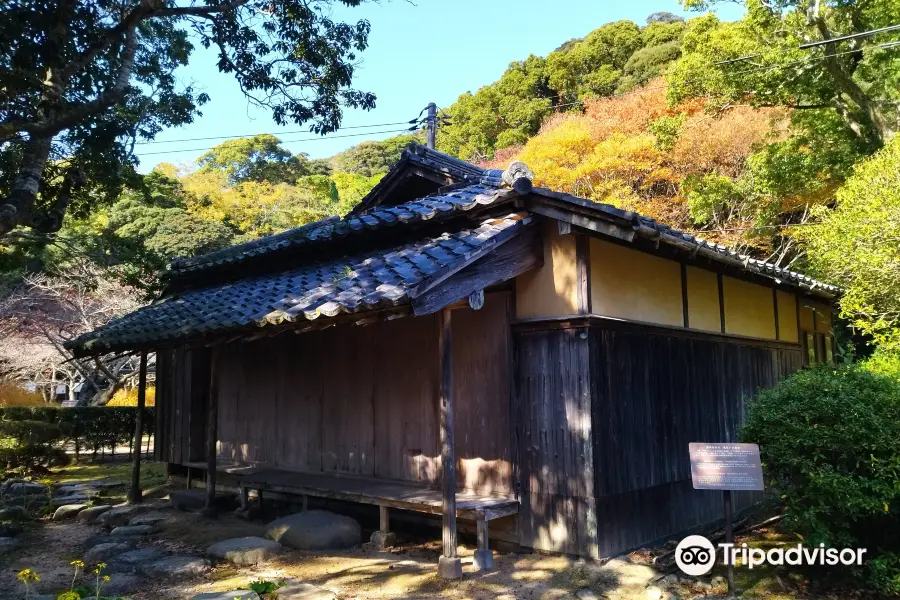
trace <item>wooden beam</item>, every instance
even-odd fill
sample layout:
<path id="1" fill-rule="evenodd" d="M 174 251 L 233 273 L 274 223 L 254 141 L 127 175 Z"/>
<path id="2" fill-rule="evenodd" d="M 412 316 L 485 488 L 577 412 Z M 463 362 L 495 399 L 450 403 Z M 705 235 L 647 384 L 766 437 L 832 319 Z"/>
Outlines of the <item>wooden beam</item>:
<path id="1" fill-rule="evenodd" d="M 128 496 L 129 503 L 140 503 L 142 500 L 142 493 L 140 481 L 141 453 L 143 426 L 143 414 L 146 402 L 147 366 L 147 351 L 145 350 L 140 353 L 140 359 L 138 389 L 137 406 L 135 416 L 135 429 L 131 485 Z"/>
<path id="2" fill-rule="evenodd" d="M 688 299 L 687 266 L 685 263 L 681 263 L 680 267 L 682 299 L 683 309 L 683 324 L 685 328 L 690 328 Z"/>
<path id="3" fill-rule="evenodd" d="M 778 305 L 777 290 L 774 288 L 772 288 L 773 303 L 774 313 L 774 321 L 775 327 L 776 341 L 781 339 L 780 331 L 779 314 Z"/>
<path id="4" fill-rule="evenodd" d="M 462 575 L 461 562 L 457 554 L 456 493 L 453 389 L 452 335 L 451 324 L 452 310 L 445 309 L 440 312 L 438 341 L 439 363 L 439 377 L 440 435 L 442 466 L 442 554 L 439 560 L 439 575 L 446 579 L 458 579 Z"/>
<path id="5" fill-rule="evenodd" d="M 571 234 L 572 230 L 572 224 L 566 221 L 559 220 L 557 221 L 558 229 L 558 233 L 561 235 L 566 235 Z"/>
<path id="6" fill-rule="evenodd" d="M 590 238 L 585 235 L 576 235 L 576 276 L 578 311 L 581 314 L 590 314 L 592 311 L 591 293 Z"/>
<path id="7" fill-rule="evenodd" d="M 721 273 L 717 273 L 717 283 L 719 304 L 720 320 L 720 329 L 722 333 L 726 333 L 725 305 L 724 292 L 723 276 Z"/>
<path id="8" fill-rule="evenodd" d="M 217 445 L 218 395 L 219 387 L 218 373 L 220 346 L 216 345 L 210 349 L 210 376 L 207 421 L 206 457 L 207 461 L 206 488 L 206 500 L 203 514 L 208 517 L 216 517 L 216 511 L 215 503 L 216 489 Z"/>
<path id="9" fill-rule="evenodd" d="M 526 227 L 517 236 L 478 260 L 467 265 L 466 268 L 445 279 L 412 301 L 413 314 L 417 316 L 431 314 L 448 306 L 472 293 L 513 278 L 524 272 L 543 265 L 543 248 L 537 227 Z"/>
<path id="10" fill-rule="evenodd" d="M 561 221 L 598 233 L 629 242 L 635 238 L 635 231 L 616 224 L 589 217 L 537 202 L 532 202 L 527 204 L 529 211 Z"/>

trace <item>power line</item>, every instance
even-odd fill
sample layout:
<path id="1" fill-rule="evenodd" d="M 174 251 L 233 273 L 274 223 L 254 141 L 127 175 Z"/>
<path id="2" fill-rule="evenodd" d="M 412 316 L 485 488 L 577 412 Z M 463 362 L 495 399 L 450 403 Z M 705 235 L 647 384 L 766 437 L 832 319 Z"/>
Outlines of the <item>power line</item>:
<path id="1" fill-rule="evenodd" d="M 288 135 L 300 133 L 311 133 L 307 130 L 293 130 L 295 131 L 250 133 L 237 135 L 216 136 L 193 138 L 187 138 L 168 140 L 157 140 L 138 142 L 134 145 L 166 144 L 173 143 L 227 139 L 237 139 L 251 137 L 258 135 Z M 338 130 L 343 130 L 382 127 L 411 124 L 416 120 L 399 122 L 339 127 Z"/>
<path id="2" fill-rule="evenodd" d="M 319 141 L 344 138 L 356 137 L 389 133 L 404 133 L 410 131 L 407 129 L 402 129 L 398 130 L 388 130 L 333 136 L 323 137 L 305 138 L 290 140 L 282 140 L 283 143 L 306 142 Z M 189 152 L 205 151 L 210 150 L 215 147 L 207 147 L 200 148 L 178 149 L 141 153 L 140 156 L 147 156 L 165 154 L 171 154 Z"/>

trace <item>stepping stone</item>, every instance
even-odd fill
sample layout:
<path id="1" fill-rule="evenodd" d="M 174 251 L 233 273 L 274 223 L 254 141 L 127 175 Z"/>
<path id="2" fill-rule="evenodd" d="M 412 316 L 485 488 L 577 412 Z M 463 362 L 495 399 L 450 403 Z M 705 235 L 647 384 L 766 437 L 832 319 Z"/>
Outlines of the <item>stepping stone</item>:
<path id="1" fill-rule="evenodd" d="M 0 510 L 0 521 L 7 521 L 12 520 L 16 521 L 21 520 L 30 520 L 31 516 L 25 508 L 20 506 L 11 506 Z"/>
<path id="2" fill-rule="evenodd" d="M 125 525 L 140 512 L 140 506 L 136 505 L 117 505 L 105 512 L 98 518 L 98 522 L 103 525 L 113 528 Z"/>
<path id="3" fill-rule="evenodd" d="M 157 527 L 150 525 L 132 525 L 128 526 L 122 526 L 114 528 L 110 533 L 110 537 L 121 537 L 146 536 L 157 532 Z"/>
<path id="4" fill-rule="evenodd" d="M 128 551 L 110 558 L 108 561 L 111 571 L 116 572 L 132 572 L 136 571 L 140 572 L 142 567 L 155 561 L 161 560 L 169 556 L 169 553 L 159 548 L 151 547 L 147 547 Z"/>
<path id="5" fill-rule="evenodd" d="M 174 555 L 152 562 L 143 564 L 137 566 L 138 571 L 148 577 L 169 578 L 179 578 L 199 575 L 209 570 L 212 564 L 206 559 L 197 557 L 181 555 Z"/>
<path id="6" fill-rule="evenodd" d="M 256 565 L 269 559 L 281 550 L 281 544 L 275 541 L 251 536 L 252 537 L 235 538 L 222 541 L 212 545 L 207 550 L 207 555 L 216 558 L 226 560 L 236 565 Z"/>
<path id="7" fill-rule="evenodd" d="M 67 504 L 57 508 L 52 517 L 52 521 L 60 521 L 74 518 L 88 506 L 85 504 Z"/>
<path id="8" fill-rule="evenodd" d="M 124 487 L 126 483 L 119 481 L 104 481 L 92 481 L 87 484 L 93 488 L 102 490 L 115 488 Z"/>
<path id="9" fill-rule="evenodd" d="M 103 585 L 101 592 L 105 597 L 129 595 L 140 590 L 142 586 L 146 586 L 146 580 L 138 575 L 127 573 L 120 573 L 111 577 L 111 580 Z"/>
<path id="10" fill-rule="evenodd" d="M 83 561 L 88 565 L 95 565 L 101 562 L 106 562 L 121 554 L 123 554 L 131 550 L 134 547 L 129 543 L 113 542 L 109 542 L 96 545 L 86 552 L 83 557 Z"/>
<path id="11" fill-rule="evenodd" d="M 48 489 L 45 485 L 33 482 L 16 482 L 9 486 L 5 493 L 14 496 L 21 496 L 26 494 L 30 496 L 38 494 L 46 494 Z"/>
<path id="12" fill-rule="evenodd" d="M 76 519 L 79 522 L 88 524 L 97 522 L 100 516 L 111 509 L 111 506 L 107 505 L 100 505 L 86 508 L 77 514 Z"/>
<path id="13" fill-rule="evenodd" d="M 91 536 L 85 540 L 83 546 L 86 550 L 94 547 L 99 544 L 110 543 L 117 543 L 128 544 L 134 546 L 141 542 L 145 542 L 146 538 L 142 536 L 124 536 L 112 537 L 107 534 L 101 534 L 97 535 Z"/>
<path id="14" fill-rule="evenodd" d="M 193 490 L 177 490 L 170 493 L 169 498 L 173 506 L 179 510 L 190 511 L 203 509 L 205 506 L 205 490 Z"/>
<path id="15" fill-rule="evenodd" d="M 191 600 L 260 600 L 259 596 L 256 592 L 248 590 L 235 590 L 237 591 L 223 592 L 214 592 L 197 594 L 191 597 Z"/>
<path id="16" fill-rule="evenodd" d="M 278 600 L 336 600 L 336 595 L 331 591 L 306 583 L 292 583 L 275 591 L 273 596 Z"/>
<path id="17" fill-rule="evenodd" d="M 265 537 L 291 547 L 304 550 L 341 549 L 355 546 L 361 543 L 361 528 L 357 521 L 349 517 L 322 510 L 310 510 L 280 518 L 266 526 Z"/>
<path id="18" fill-rule="evenodd" d="M 140 526 L 144 525 L 157 527 L 160 523 L 173 518 L 169 515 L 157 512 L 149 512 L 147 513 L 138 515 L 130 520 L 129 524 L 132 526 Z"/>
<path id="19" fill-rule="evenodd" d="M 65 496 L 58 496 L 51 498 L 49 503 L 51 507 L 59 507 L 72 504 L 85 504 L 91 500 L 88 496 L 76 494 Z"/>
<path id="20" fill-rule="evenodd" d="M 96 494 L 95 491 L 80 485 L 67 485 L 62 487 L 56 488 L 54 495 L 60 496 L 79 495 L 89 495 Z"/>

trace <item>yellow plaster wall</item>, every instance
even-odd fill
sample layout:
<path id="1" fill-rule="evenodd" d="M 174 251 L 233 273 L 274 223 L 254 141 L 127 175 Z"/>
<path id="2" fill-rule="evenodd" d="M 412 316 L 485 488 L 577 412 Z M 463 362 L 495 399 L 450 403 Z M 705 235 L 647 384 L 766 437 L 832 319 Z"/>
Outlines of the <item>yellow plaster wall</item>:
<path id="1" fill-rule="evenodd" d="M 775 339 L 774 304 L 771 288 L 747 282 L 723 275 L 723 290 L 725 314 L 725 327 L 726 333 L 768 339 Z"/>
<path id="2" fill-rule="evenodd" d="M 576 255 L 574 235 L 559 235 L 556 221 L 547 219 L 543 226 L 544 263 L 541 268 L 530 271 L 518 277 L 515 284 L 516 294 L 516 314 L 519 319 L 573 315 L 578 312 Z"/>
<path id="3" fill-rule="evenodd" d="M 674 326 L 683 326 L 683 315 L 680 264 L 672 261 L 596 239 L 590 238 L 591 301 L 593 313 L 613 317 Z"/>
<path id="4" fill-rule="evenodd" d="M 813 311 L 808 302 L 801 300 L 800 307 L 800 328 L 804 331 L 815 331 Z"/>
<path id="5" fill-rule="evenodd" d="M 784 341 L 793 342 L 798 342 L 797 313 L 797 308 L 796 295 L 791 293 L 778 290 L 776 293 L 778 313 L 779 329 L 779 339 Z"/>
<path id="6" fill-rule="evenodd" d="M 833 310 L 830 306 L 823 304 L 815 303 L 811 305 L 815 311 L 815 326 L 817 332 L 828 333 L 831 331 L 832 325 Z"/>
<path id="7" fill-rule="evenodd" d="M 721 321 L 718 290 L 718 285 L 716 273 L 695 267 L 688 266 L 686 270 L 689 322 L 689 328 L 717 332 L 721 332 Z"/>

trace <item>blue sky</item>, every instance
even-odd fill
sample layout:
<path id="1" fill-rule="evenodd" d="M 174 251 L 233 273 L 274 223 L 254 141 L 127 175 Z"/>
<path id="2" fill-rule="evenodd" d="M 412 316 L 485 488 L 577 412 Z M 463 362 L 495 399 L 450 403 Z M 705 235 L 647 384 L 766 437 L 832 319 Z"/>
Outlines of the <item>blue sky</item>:
<path id="1" fill-rule="evenodd" d="M 382 0 L 351 9 L 341 8 L 336 14 L 351 20 L 368 19 L 372 26 L 369 47 L 363 54 L 353 85 L 376 94 L 376 108 L 370 111 L 346 111 L 343 127 L 399 122 L 415 118 L 426 104 L 432 101 L 447 107 L 462 93 L 474 90 L 499 78 L 510 62 L 523 59 L 529 54 L 546 55 L 568 39 L 580 37 L 603 24 L 625 18 L 643 24 L 649 13 L 667 11 L 687 16 L 676 0 L 554 0 L 550 2 L 535 0 L 457 0 L 448 3 L 431 0 Z M 367 139 L 383 139 L 396 133 L 373 134 L 399 126 L 341 130 L 319 140 L 303 126 L 276 127 L 267 111 L 250 107 L 231 76 L 219 73 L 215 65 L 215 53 L 198 46 L 188 67 L 179 74 L 182 81 L 191 81 L 212 98 L 192 125 L 165 130 L 156 138 L 159 143 L 136 145 L 136 153 L 141 160 L 141 171 L 147 172 L 160 161 L 187 165 L 220 140 L 174 141 L 189 138 L 250 135 L 266 131 L 281 137 L 292 152 L 307 152 L 313 158 L 330 156 Z M 740 18 L 742 10 L 735 4 L 726 4 L 718 15 L 725 20 Z"/>

